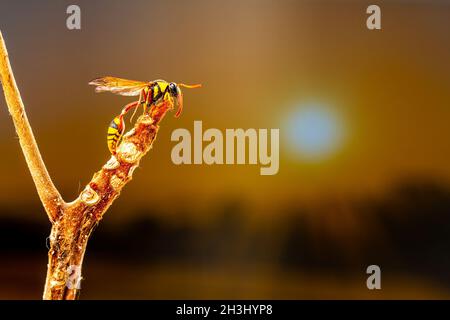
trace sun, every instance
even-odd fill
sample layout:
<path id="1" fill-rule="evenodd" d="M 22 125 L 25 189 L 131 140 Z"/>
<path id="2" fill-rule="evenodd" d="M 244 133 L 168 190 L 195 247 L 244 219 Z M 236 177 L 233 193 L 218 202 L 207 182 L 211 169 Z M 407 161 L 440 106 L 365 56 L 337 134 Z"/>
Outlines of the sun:
<path id="1" fill-rule="evenodd" d="M 295 108 L 287 115 L 286 124 L 286 136 L 288 149 L 293 155 L 307 161 L 318 161 L 323 160 L 329 157 L 334 153 L 342 146 L 344 134 L 342 119 L 337 114 L 333 108 L 322 104 L 301 104 Z"/>

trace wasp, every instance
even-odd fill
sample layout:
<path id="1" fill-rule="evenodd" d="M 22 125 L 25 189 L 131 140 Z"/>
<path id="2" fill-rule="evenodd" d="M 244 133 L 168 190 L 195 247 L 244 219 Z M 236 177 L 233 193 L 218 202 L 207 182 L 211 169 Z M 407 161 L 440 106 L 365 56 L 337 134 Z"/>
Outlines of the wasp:
<path id="1" fill-rule="evenodd" d="M 116 147 L 120 144 L 125 128 L 124 116 L 131 110 L 135 109 L 132 118 L 140 106 L 144 106 L 144 113 L 148 111 L 151 106 L 167 105 L 172 109 L 178 108 L 174 117 L 179 117 L 183 108 L 183 96 L 180 88 L 197 88 L 202 86 L 200 84 L 192 85 L 188 85 L 180 83 L 168 82 L 164 80 L 158 80 L 147 82 L 131 80 L 108 76 L 92 80 L 89 84 L 96 86 L 95 90 L 97 93 L 102 92 L 109 92 L 124 96 L 139 96 L 138 100 L 128 104 L 122 109 L 121 113 L 114 118 L 110 124 L 107 131 L 107 142 L 108 148 L 113 155 L 116 153 Z"/>

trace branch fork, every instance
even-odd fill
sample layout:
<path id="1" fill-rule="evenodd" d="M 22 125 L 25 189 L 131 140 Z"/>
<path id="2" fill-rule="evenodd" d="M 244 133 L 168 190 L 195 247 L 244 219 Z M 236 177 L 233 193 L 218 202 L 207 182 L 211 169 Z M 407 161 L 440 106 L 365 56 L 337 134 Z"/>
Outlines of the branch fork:
<path id="1" fill-rule="evenodd" d="M 135 126 L 125 134 L 116 152 L 92 178 L 74 202 L 66 203 L 53 183 L 44 163 L 27 117 L 21 97 L 14 78 L 3 37 L 0 31 L 0 79 L 9 111 L 13 120 L 24 156 L 41 201 L 52 224 L 48 257 L 49 261 L 43 298 L 50 300 L 70 300 L 77 299 L 80 291 L 81 268 L 88 240 L 92 232 L 114 200 L 119 196 L 122 189 L 132 178 L 133 173 L 142 158 L 151 148 L 159 129 L 159 123 L 171 107 L 165 104 L 154 106 L 137 120 Z"/>

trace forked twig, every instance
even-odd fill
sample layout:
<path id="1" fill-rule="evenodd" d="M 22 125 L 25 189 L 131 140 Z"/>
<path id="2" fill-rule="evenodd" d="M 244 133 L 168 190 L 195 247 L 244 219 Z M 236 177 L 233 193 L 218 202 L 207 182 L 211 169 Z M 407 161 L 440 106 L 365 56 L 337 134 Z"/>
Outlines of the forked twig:
<path id="1" fill-rule="evenodd" d="M 123 139 L 114 156 L 97 172 L 86 186 L 77 199 L 69 203 L 64 202 L 49 175 L 41 156 L 25 111 L 23 103 L 13 75 L 4 41 L 0 31 L 0 77 L 9 111 L 12 116 L 21 147 L 41 201 L 47 213 L 52 224 L 50 239 L 49 262 L 43 299 L 76 299 L 79 294 L 79 282 L 81 274 L 81 268 L 88 240 L 91 233 L 112 203 L 119 195 L 125 184 L 131 180 L 134 170 L 139 164 L 141 158 L 150 150 L 158 132 L 160 122 L 170 107 L 166 105 L 152 106 L 149 112 L 140 117 L 137 121 L 134 128 L 124 135 Z"/>

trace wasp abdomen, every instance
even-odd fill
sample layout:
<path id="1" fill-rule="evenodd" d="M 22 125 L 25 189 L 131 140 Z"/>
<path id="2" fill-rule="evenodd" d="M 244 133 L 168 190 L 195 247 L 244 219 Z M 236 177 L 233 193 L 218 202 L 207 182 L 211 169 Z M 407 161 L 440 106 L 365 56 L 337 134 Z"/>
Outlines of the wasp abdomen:
<path id="1" fill-rule="evenodd" d="M 124 132 L 125 126 L 122 114 L 114 118 L 110 124 L 108 128 L 107 135 L 107 144 L 110 151 L 113 155 L 116 153 L 116 149 L 122 138 Z"/>

